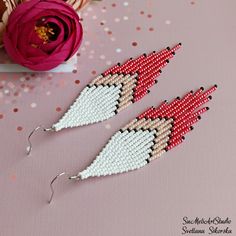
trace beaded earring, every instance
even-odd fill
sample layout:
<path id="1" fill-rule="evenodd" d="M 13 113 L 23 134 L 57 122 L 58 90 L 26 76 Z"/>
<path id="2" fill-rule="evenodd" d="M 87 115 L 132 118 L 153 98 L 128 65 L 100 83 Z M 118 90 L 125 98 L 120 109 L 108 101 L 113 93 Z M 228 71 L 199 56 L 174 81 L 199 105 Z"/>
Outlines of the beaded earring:
<path id="1" fill-rule="evenodd" d="M 209 95 L 216 90 L 217 86 L 216 85 L 205 91 L 202 87 L 195 92 L 191 91 L 185 95 L 182 99 L 178 97 L 169 103 L 165 101 L 157 108 L 151 107 L 115 134 L 90 165 L 85 169 L 74 176 L 69 176 L 64 172 L 56 176 L 51 182 L 50 186 L 52 192 L 49 203 L 51 202 L 54 194 L 53 183 L 59 177 L 65 175 L 71 180 L 84 180 L 91 177 L 97 177 L 123 173 L 141 168 L 170 150 L 182 143 L 184 139 L 184 135 L 193 129 L 193 125 L 201 119 L 201 115 L 210 109 L 206 107 L 201 108 L 201 106 L 208 102 L 212 97 Z"/>
<path id="2" fill-rule="evenodd" d="M 148 55 L 144 54 L 134 59 L 131 58 L 122 65 L 119 63 L 113 67 L 101 74 L 85 87 L 77 98 L 60 120 L 54 124 L 49 128 L 44 128 L 40 125 L 31 132 L 28 138 L 29 144 L 28 153 L 29 155 L 32 149 L 31 138 L 34 132 L 40 129 L 44 131 L 59 131 L 63 129 L 87 125 L 103 121 L 112 117 L 133 103 L 141 99 L 150 92 L 148 89 L 158 82 L 156 78 L 162 73 L 161 69 L 166 66 L 171 58 L 175 55 L 175 51 L 181 47 L 181 43 L 180 43 L 172 48 L 172 49 L 168 47 L 158 53 L 154 51 Z"/>

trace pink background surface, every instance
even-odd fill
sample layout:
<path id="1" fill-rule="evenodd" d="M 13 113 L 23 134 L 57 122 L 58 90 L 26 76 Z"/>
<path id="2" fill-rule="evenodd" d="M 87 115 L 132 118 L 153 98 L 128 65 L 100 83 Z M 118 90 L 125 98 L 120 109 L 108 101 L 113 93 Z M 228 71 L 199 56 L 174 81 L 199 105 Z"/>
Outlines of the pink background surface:
<path id="1" fill-rule="evenodd" d="M 235 181 L 236 177 L 235 136 L 235 73 L 236 29 L 235 12 L 236 4 L 234 0 L 223 1 L 217 0 L 142 1 L 128 0 L 116 1 L 105 0 L 87 8 L 82 13 L 85 36 L 78 55 L 78 67 L 71 73 L 1 74 L 0 89 L 0 236 L 60 236 L 64 235 L 73 236 L 106 236 L 181 235 L 182 217 L 213 217 L 218 216 L 232 218 L 231 228 L 236 230 Z M 56 184 L 56 193 L 54 201 L 51 205 L 46 204 L 50 195 L 49 182 L 57 174 L 64 170 L 74 175 L 89 164 L 115 131 L 120 128 L 151 105 L 158 105 L 161 101 L 183 95 L 187 91 L 203 86 L 207 87 L 216 83 L 220 87 L 213 95 L 213 99 L 209 105 L 211 109 L 196 126 L 193 132 L 186 136 L 185 143 L 141 170 L 121 175 L 89 180 L 79 183 L 72 183 L 62 180 Z M 48 127 L 58 120 L 85 85 L 97 74 L 101 73 L 112 64 L 123 61 L 130 57 L 171 46 L 181 41 L 184 45 L 172 61 L 163 71 L 158 84 L 151 89 L 151 93 L 142 100 L 127 109 L 114 118 L 102 123 L 52 134 L 39 133 L 33 140 L 34 148 L 31 158 L 26 156 L 27 136 L 35 126 L 42 124 Z"/>

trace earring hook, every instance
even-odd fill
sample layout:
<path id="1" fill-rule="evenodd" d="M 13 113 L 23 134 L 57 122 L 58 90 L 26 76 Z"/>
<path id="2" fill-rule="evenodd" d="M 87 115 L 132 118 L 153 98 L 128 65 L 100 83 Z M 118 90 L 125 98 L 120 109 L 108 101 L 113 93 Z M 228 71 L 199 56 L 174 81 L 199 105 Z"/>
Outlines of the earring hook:
<path id="1" fill-rule="evenodd" d="M 37 127 L 33 130 L 31 132 L 28 137 L 28 143 L 29 145 L 27 149 L 27 155 L 31 155 L 30 154 L 33 148 L 32 146 L 31 137 L 35 132 L 39 130 L 43 130 L 45 132 L 52 131 L 56 131 L 52 128 L 44 128 L 44 127 L 40 125 L 40 126 Z"/>
<path id="2" fill-rule="evenodd" d="M 69 180 L 80 180 L 80 176 L 79 175 L 71 176 L 66 173 L 67 172 L 63 172 L 59 174 L 54 177 L 50 183 L 51 194 L 50 198 L 48 202 L 49 204 L 51 203 L 55 192 L 53 186 L 54 182 L 60 177 L 65 175 Z"/>

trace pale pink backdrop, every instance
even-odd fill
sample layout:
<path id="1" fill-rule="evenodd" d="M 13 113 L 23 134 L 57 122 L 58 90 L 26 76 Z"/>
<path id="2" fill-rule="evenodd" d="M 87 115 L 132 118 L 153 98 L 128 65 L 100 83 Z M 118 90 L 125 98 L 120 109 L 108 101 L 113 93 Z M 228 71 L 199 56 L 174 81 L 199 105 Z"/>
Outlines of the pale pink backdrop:
<path id="1" fill-rule="evenodd" d="M 236 4 L 235 0 L 222 1 L 218 0 L 150 0 L 144 1 L 126 0 L 118 1 L 104 0 L 85 9 L 82 14 L 85 37 L 78 55 L 78 64 L 71 73 L 1 74 L 0 89 L 0 236 L 7 236 L 111 236 L 154 236 L 161 235 L 166 236 L 181 235 L 182 217 L 212 217 L 216 216 L 229 217 L 232 221 L 230 227 L 236 230 L 235 182 L 236 176 L 235 134 L 236 130 L 235 119 L 235 80 L 236 25 L 235 14 Z M 62 180 L 56 184 L 56 193 L 54 201 L 51 205 L 46 204 L 50 194 L 49 182 L 58 173 L 64 170 L 74 175 L 89 164 L 115 131 L 119 129 L 131 119 L 151 105 L 158 105 L 161 101 L 183 95 L 186 91 L 203 86 L 207 87 L 216 83 L 220 86 L 209 105 L 211 109 L 205 114 L 192 133 L 186 136 L 185 143 L 141 170 L 127 174 L 90 180 L 75 184 Z M 34 148 L 31 158 L 26 156 L 27 136 L 35 126 L 42 124 L 48 127 L 59 118 L 82 89 L 97 74 L 102 72 L 113 64 L 134 56 L 173 45 L 181 41 L 184 45 L 172 61 L 163 71 L 159 83 L 151 89 L 151 93 L 140 102 L 127 109 L 116 117 L 99 124 L 64 131 L 54 134 L 39 133 L 33 140 Z"/>

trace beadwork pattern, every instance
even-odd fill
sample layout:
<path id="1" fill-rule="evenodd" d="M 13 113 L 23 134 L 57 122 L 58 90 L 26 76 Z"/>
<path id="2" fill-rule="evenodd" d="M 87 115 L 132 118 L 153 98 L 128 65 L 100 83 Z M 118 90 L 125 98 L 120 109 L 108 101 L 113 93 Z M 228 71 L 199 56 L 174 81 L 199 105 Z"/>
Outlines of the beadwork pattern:
<path id="1" fill-rule="evenodd" d="M 182 99 L 178 97 L 169 103 L 165 100 L 158 108 L 151 107 L 115 134 L 93 162 L 84 170 L 77 175 L 81 179 L 85 179 L 91 177 L 96 177 L 122 173 L 141 168 L 151 161 L 152 161 L 159 157 L 166 152 L 182 143 L 184 139 L 184 135 L 193 129 L 193 125 L 201 119 L 201 115 L 210 109 L 206 107 L 201 108 L 201 106 L 208 102 L 212 98 L 210 94 L 216 90 L 217 86 L 216 85 L 205 91 L 202 87 L 195 92 L 191 91 L 185 95 Z"/>
<path id="2" fill-rule="evenodd" d="M 144 54 L 135 59 L 131 58 L 122 65 L 119 63 L 96 78 L 88 85 L 84 88 L 78 98 L 74 102 L 69 109 L 57 123 L 52 126 L 52 127 L 56 132 L 64 128 L 75 127 L 99 122 L 110 118 L 128 106 L 144 97 L 149 91 L 148 89 L 157 82 L 157 78 L 160 74 L 162 68 L 166 66 L 170 59 L 175 55 L 175 51 L 181 47 L 181 43 L 172 48 L 172 49 L 168 47 L 158 53 L 155 51 L 148 55 Z"/>

